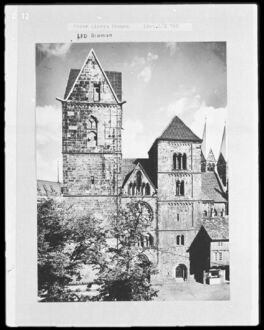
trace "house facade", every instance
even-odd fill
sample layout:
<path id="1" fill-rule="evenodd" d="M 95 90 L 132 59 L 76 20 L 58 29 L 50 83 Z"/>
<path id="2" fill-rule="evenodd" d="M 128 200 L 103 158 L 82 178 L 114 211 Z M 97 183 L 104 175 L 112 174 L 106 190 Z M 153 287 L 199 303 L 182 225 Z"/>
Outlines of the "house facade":
<path id="1" fill-rule="evenodd" d="M 63 198 L 66 203 L 73 204 L 85 212 L 102 219 L 110 217 L 132 200 L 139 200 L 143 208 L 151 215 L 152 223 L 142 245 L 149 247 L 146 256 L 157 264 L 159 272 L 157 280 L 164 281 L 168 279 L 185 280 L 191 278 L 189 247 L 202 226 L 203 219 L 227 215 L 227 206 L 226 189 L 228 177 L 221 164 L 221 178 L 218 174 L 217 169 L 218 165 L 211 150 L 207 158 L 203 146 L 204 138 L 200 139 L 176 115 L 148 151 L 148 158 L 128 159 L 122 157 L 122 123 L 124 102 L 122 98 L 122 77 L 120 72 L 104 71 L 94 51 L 91 49 L 81 69 L 71 69 L 69 76 L 64 97 L 56 99 L 61 102 L 62 110 Z"/>
<path id="2" fill-rule="evenodd" d="M 196 281 L 201 283 L 216 284 L 230 281 L 229 272 L 229 225 L 228 216 L 224 217 L 216 217 L 203 219 L 203 223 L 198 233 L 191 244 L 188 250 L 190 255 L 190 272 Z"/>

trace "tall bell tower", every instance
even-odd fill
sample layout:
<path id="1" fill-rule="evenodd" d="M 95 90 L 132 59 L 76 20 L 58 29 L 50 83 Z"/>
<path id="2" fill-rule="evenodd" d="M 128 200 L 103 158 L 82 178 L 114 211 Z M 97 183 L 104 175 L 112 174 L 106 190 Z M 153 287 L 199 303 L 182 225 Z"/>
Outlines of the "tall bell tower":
<path id="1" fill-rule="evenodd" d="M 63 164 L 63 176 L 64 196 L 118 196 L 121 187 L 120 176 L 122 155 L 121 150 L 122 108 L 121 73 L 104 71 L 94 51 L 91 49 L 81 69 L 71 69 L 64 97 L 64 99 L 57 98 L 62 104 L 62 142 Z"/>
<path id="2" fill-rule="evenodd" d="M 162 280 L 169 279 L 187 278 L 190 272 L 189 257 L 188 249 L 197 231 L 200 227 L 200 221 L 201 215 L 199 201 L 201 197 L 201 144 L 202 140 L 198 137 L 183 123 L 179 117 L 175 116 L 159 138 L 157 138 L 149 152 L 150 159 L 156 160 L 157 185 L 158 189 L 157 198 L 158 227 L 159 257 L 159 269 Z"/>

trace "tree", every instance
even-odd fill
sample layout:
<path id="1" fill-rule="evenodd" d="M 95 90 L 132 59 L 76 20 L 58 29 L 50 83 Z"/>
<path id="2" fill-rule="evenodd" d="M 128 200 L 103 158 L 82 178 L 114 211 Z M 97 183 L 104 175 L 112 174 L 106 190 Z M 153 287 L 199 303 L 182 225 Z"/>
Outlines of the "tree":
<path id="1" fill-rule="evenodd" d="M 150 280 L 151 275 L 156 274 L 156 270 L 153 264 L 144 254 L 150 247 L 140 245 L 142 238 L 149 228 L 151 224 L 151 216 L 145 208 L 142 202 L 138 201 L 129 203 L 125 208 L 119 210 L 118 214 L 112 218 L 109 232 L 109 236 L 113 238 L 112 243 L 106 251 L 104 262 L 101 266 L 98 276 L 97 282 L 100 286 L 98 299 L 108 301 L 120 301 L 151 300 L 157 295 L 157 291 L 152 286 Z"/>
<path id="2" fill-rule="evenodd" d="M 48 200 L 38 204 L 38 286 L 39 296 L 44 295 L 44 301 L 73 301 L 82 299 L 66 287 L 72 280 L 74 276 L 80 279 L 80 271 L 82 266 L 86 264 L 92 265 L 97 268 L 103 255 L 102 251 L 105 244 L 105 233 L 100 226 L 100 221 L 88 216 L 81 215 L 72 207 L 66 206 L 66 204 L 52 200 Z"/>

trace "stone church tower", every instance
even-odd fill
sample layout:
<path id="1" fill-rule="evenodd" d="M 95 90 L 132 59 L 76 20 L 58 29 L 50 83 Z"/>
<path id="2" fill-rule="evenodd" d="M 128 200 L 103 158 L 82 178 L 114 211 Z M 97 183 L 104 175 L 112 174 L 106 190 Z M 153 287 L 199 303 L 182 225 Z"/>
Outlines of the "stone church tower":
<path id="1" fill-rule="evenodd" d="M 200 220 L 201 216 L 200 212 L 201 184 L 201 140 L 176 116 L 158 139 L 157 138 L 149 152 L 149 157 L 156 166 L 158 192 L 157 197 L 158 228 L 159 260 L 159 268 L 160 274 L 163 280 L 167 278 L 175 278 L 177 270 L 182 273 L 186 272 L 186 276 L 189 269 L 189 255 L 186 251 L 193 239 L 200 225 Z"/>
<path id="2" fill-rule="evenodd" d="M 91 50 L 86 59 L 81 70 L 72 69 L 70 72 L 65 94 L 63 100 L 58 99 L 62 104 L 62 123 L 63 127 L 62 142 L 63 164 L 63 194 L 65 198 L 70 197 L 68 201 L 76 202 L 84 207 L 88 207 L 91 213 L 114 211 L 115 206 L 118 202 L 118 196 L 120 192 L 121 150 L 122 108 L 121 73 L 104 71 L 93 50 Z"/>

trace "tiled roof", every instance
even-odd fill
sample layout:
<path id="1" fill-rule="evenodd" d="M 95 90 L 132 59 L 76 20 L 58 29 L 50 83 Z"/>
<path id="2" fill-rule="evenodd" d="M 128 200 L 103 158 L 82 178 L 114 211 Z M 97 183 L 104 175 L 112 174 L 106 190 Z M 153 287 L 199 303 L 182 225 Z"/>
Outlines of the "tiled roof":
<path id="1" fill-rule="evenodd" d="M 216 202 L 225 202 L 227 201 L 225 197 L 224 198 L 224 193 L 217 178 L 217 176 L 215 172 L 202 172 L 201 175 L 202 186 L 201 184 L 202 192 L 201 200 L 212 200 Z"/>
<path id="2" fill-rule="evenodd" d="M 175 116 L 171 122 L 163 132 L 159 139 L 170 140 L 189 141 L 198 142 L 202 142 L 202 140 L 193 133 L 189 127 L 187 127 L 179 117 Z"/>
<path id="3" fill-rule="evenodd" d="M 116 95 L 121 102 L 122 98 L 122 76 L 121 72 L 107 71 L 105 71 L 105 73 L 110 82 L 111 85 L 116 94 Z M 68 80 L 65 92 L 64 99 L 66 99 L 78 75 L 80 71 L 80 69 L 71 69 L 70 71 Z"/>
<path id="4" fill-rule="evenodd" d="M 121 176 L 123 184 L 125 184 L 125 183 L 137 164 L 137 163 L 141 163 L 140 164 L 153 184 L 156 186 L 155 177 L 153 174 L 152 165 L 149 159 L 147 158 L 130 158 L 128 159 L 124 158 L 123 160 L 122 158 L 121 175 Z"/>
<path id="5" fill-rule="evenodd" d="M 37 195 L 40 196 L 48 196 L 46 197 L 53 196 L 57 196 L 61 195 L 61 191 L 62 183 L 50 181 L 42 180 L 37 180 Z"/>
<path id="6" fill-rule="evenodd" d="M 203 219 L 202 224 L 202 225 L 212 240 L 228 240 L 229 238 L 229 224 L 228 217 L 216 217 L 212 218 L 207 218 Z"/>

